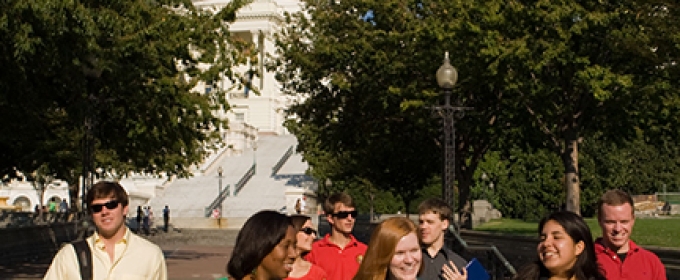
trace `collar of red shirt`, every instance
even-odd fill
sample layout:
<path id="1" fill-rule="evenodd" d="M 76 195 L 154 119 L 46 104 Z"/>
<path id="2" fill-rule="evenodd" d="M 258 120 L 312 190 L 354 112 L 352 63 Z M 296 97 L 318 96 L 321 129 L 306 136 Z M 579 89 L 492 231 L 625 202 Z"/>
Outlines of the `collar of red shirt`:
<path id="1" fill-rule="evenodd" d="M 595 240 L 595 249 L 596 253 L 604 253 L 609 255 L 613 255 L 618 253 L 612 250 L 611 250 L 603 244 L 603 238 L 600 237 Z M 629 240 L 629 249 L 627 255 L 629 255 L 632 253 L 639 251 L 640 247 L 637 245 L 631 240 Z"/>
<path id="2" fill-rule="evenodd" d="M 344 248 L 340 248 L 337 244 L 331 242 L 330 239 L 331 234 L 326 234 L 324 238 L 318 241 L 320 247 L 321 246 L 336 247 L 341 249 L 345 249 Z M 350 234 L 350 242 L 344 247 L 346 248 L 354 246 L 358 246 L 358 242 L 354 236 Z"/>

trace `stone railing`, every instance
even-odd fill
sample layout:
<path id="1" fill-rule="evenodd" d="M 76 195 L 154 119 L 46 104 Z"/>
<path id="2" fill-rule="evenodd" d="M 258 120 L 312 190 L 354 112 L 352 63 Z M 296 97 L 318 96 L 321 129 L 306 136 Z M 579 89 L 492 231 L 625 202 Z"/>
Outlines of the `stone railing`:
<path id="1" fill-rule="evenodd" d="M 280 169 L 281 169 L 288 159 L 292 156 L 294 148 L 295 147 L 291 146 L 289 148 L 284 154 L 272 168 L 272 171 L 271 176 L 273 176 L 277 174 Z"/>
<path id="2" fill-rule="evenodd" d="M 240 191 L 255 174 L 256 168 L 256 164 L 253 164 L 252 166 L 244 175 L 235 185 L 234 187 L 233 196 L 237 196 Z"/>
<path id="3" fill-rule="evenodd" d="M 223 189 L 221 191 L 215 199 L 205 209 L 205 217 L 211 217 L 213 209 L 217 208 L 221 211 L 222 211 L 221 207 L 220 207 L 225 199 L 230 195 L 230 185 L 225 185 L 227 186 Z"/>
<path id="4" fill-rule="evenodd" d="M 456 231 L 454 226 L 450 226 L 448 232 L 447 231 L 446 245 L 467 260 L 471 260 L 473 258 L 477 258 L 487 271 L 491 277 L 491 279 L 508 279 L 515 275 L 516 273 L 515 267 L 510 263 L 499 249 L 494 244 L 470 244 L 462 238 L 460 234 Z"/>

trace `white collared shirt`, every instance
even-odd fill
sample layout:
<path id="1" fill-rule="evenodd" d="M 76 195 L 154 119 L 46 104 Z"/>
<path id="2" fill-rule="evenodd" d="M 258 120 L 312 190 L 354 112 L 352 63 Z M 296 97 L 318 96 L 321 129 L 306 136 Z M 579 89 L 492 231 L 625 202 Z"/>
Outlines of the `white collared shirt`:
<path id="1" fill-rule="evenodd" d="M 140 237 L 127 229 L 123 239 L 115 243 L 114 255 L 113 262 L 106 251 L 105 245 L 96 233 L 87 238 L 87 242 L 92 252 L 94 280 L 134 280 L 138 279 L 161 280 L 167 280 L 167 269 L 164 257 L 161 249 L 156 245 Z M 43 280 L 63 280 L 80 279 L 80 270 L 78 260 L 72 245 L 68 244 L 59 251 L 54 258 L 51 265 Z"/>

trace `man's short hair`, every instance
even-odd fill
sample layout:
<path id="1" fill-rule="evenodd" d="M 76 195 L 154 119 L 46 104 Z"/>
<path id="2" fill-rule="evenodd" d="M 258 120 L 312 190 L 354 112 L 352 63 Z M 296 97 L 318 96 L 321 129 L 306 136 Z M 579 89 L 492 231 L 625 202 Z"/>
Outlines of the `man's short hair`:
<path id="1" fill-rule="evenodd" d="M 452 221 L 452 213 L 453 213 L 452 209 L 444 200 L 437 198 L 429 198 L 422 202 L 418 207 L 418 211 L 419 215 L 425 214 L 431 212 L 440 216 L 440 220 Z"/>
<path id="2" fill-rule="evenodd" d="M 632 210 L 631 210 L 634 215 L 634 202 L 631 196 L 627 193 L 623 191 L 618 189 L 613 189 L 615 190 L 610 190 L 604 193 L 600 198 L 597 203 L 598 215 L 598 219 L 602 212 L 602 208 L 603 204 L 614 206 L 618 206 L 626 204 L 630 204 Z"/>
<path id="3" fill-rule="evenodd" d="M 112 197 L 120 203 L 124 207 L 128 205 L 129 201 L 128 195 L 124 188 L 117 182 L 105 181 L 100 181 L 92 186 L 87 193 L 86 200 L 87 205 L 90 206 L 94 200 Z"/>
<path id="4" fill-rule="evenodd" d="M 333 194 L 327 198 L 324 204 L 324 208 L 325 214 L 333 214 L 334 212 L 334 208 L 335 204 L 340 203 L 341 203 L 348 207 L 355 208 L 356 208 L 353 200 L 351 196 L 343 192 L 339 193 L 337 193 Z"/>

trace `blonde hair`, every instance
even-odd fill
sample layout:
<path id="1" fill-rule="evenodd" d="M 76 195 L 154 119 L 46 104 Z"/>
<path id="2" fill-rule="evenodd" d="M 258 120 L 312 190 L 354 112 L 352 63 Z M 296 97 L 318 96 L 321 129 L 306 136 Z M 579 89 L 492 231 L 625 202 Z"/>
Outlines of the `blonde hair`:
<path id="1" fill-rule="evenodd" d="M 387 278 L 388 268 L 394 255 L 397 244 L 403 237 L 411 233 L 417 234 L 415 224 L 409 219 L 402 217 L 394 217 L 384 221 L 377 226 L 372 233 L 368 248 L 356 275 L 353 280 L 383 280 Z"/>

